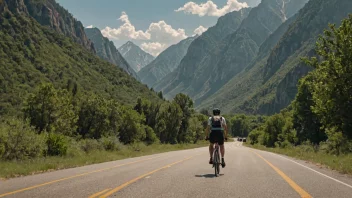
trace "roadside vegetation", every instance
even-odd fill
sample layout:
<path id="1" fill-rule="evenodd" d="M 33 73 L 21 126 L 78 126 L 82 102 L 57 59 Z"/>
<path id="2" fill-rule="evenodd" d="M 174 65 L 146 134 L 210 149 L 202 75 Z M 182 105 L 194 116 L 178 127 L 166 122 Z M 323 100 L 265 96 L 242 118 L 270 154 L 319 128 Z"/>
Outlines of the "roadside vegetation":
<path id="1" fill-rule="evenodd" d="M 122 143 L 116 144 L 117 148 L 113 151 L 100 148 L 90 149 L 90 151 L 86 152 L 78 148 L 69 150 L 67 154 L 63 156 L 43 156 L 25 160 L 6 160 L 0 161 L 0 179 L 3 178 L 3 179 L 45 172 L 69 168 L 82 166 L 99 163 L 124 159 L 166 152 L 202 147 L 208 145 L 207 141 L 202 140 L 197 142 L 196 144 L 191 143 L 177 144 L 157 144 L 147 145 L 141 142 L 124 146 Z"/>
<path id="2" fill-rule="evenodd" d="M 31 94 L 27 97 L 23 105 L 21 116 L 3 116 L 0 125 L 0 177 L 10 177 L 18 175 L 26 175 L 34 172 L 52 169 L 64 168 L 126 158 L 143 155 L 182 149 L 194 148 L 206 145 L 204 134 L 207 119 L 205 115 L 193 111 L 193 102 L 187 95 L 179 94 L 171 101 L 152 102 L 147 99 L 139 98 L 134 106 L 123 105 L 113 99 L 108 99 L 93 93 L 82 93 L 74 87 L 68 86 L 62 89 L 55 89 L 52 84 L 48 83 L 40 86 Z M 163 98 L 161 92 L 158 97 Z"/>
<path id="3" fill-rule="evenodd" d="M 291 105 L 279 113 L 267 118 L 265 123 L 251 131 L 248 136 L 248 144 L 253 147 L 279 153 L 325 165 L 333 169 L 346 173 L 352 174 L 352 84 L 352 44 L 351 40 L 352 32 L 352 14 L 337 28 L 333 25 L 320 36 L 316 46 L 316 52 L 317 56 L 310 59 L 306 58 L 302 59 L 304 63 L 314 68 L 308 75 L 300 80 L 298 93 L 295 99 Z"/>

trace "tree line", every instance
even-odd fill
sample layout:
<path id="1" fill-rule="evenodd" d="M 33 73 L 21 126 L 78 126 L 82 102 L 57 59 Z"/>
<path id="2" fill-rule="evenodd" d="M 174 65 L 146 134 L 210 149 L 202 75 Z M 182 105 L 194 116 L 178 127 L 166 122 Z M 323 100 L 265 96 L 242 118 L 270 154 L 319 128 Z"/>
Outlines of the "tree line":
<path id="1" fill-rule="evenodd" d="M 187 95 L 181 94 L 176 95 L 172 101 L 153 102 L 147 99 L 139 98 L 134 106 L 129 106 L 121 104 L 114 99 L 105 97 L 94 93 L 81 93 L 72 82 L 68 82 L 66 87 L 57 89 L 50 83 L 40 85 L 24 102 L 22 111 L 24 116 L 3 118 L 0 127 L 0 157 L 6 160 L 31 158 L 41 156 L 65 156 L 72 145 L 78 145 L 81 150 L 88 152 L 93 149 L 117 150 L 119 144 L 133 144 L 137 142 L 142 142 L 149 145 L 159 143 L 165 144 L 194 143 L 204 139 L 204 133 L 207 117 L 196 112 L 193 108 L 193 101 Z M 162 97 L 162 93 L 158 93 L 159 97 Z"/>
<path id="2" fill-rule="evenodd" d="M 267 118 L 266 122 L 256 129 L 250 132 L 249 136 L 251 144 L 261 144 L 270 147 L 280 147 L 282 148 L 301 145 L 312 145 L 316 148 L 336 155 L 352 152 L 352 48 L 352 15 L 343 20 L 340 27 L 330 24 L 330 29 L 324 31 L 323 35 L 319 36 L 316 46 L 316 51 L 317 57 L 309 58 L 302 58 L 303 62 L 315 69 L 299 81 L 298 92 L 294 100 L 291 105 L 279 113 Z"/>

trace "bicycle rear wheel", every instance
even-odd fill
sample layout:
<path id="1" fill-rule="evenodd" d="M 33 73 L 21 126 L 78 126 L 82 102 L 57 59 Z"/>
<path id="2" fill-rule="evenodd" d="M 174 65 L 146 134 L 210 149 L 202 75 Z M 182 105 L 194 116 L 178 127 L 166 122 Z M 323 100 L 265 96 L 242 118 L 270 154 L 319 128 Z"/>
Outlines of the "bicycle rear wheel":
<path id="1" fill-rule="evenodd" d="M 219 173 L 220 169 L 220 163 L 219 154 L 218 150 L 216 150 L 214 156 L 214 162 L 215 176 L 217 177 Z"/>

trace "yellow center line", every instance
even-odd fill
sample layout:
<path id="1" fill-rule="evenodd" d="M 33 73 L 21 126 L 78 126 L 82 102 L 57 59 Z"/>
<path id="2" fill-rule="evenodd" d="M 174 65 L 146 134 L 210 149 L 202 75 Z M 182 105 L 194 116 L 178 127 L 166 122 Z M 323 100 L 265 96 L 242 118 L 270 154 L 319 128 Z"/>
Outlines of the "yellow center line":
<path id="1" fill-rule="evenodd" d="M 129 165 L 137 163 L 146 161 L 160 157 L 162 156 L 156 156 L 158 157 L 154 157 L 141 160 L 131 162 L 123 164 L 118 165 L 108 168 L 97 170 L 90 172 L 85 173 L 72 176 L 48 182 L 33 186 L 21 189 L 3 194 L 0 194 L 0 197 L 4 197 L 10 195 L 25 191 L 30 190 L 44 186 L 62 181 L 75 178 L 80 177 L 91 174 L 108 170 L 116 168 L 127 165 Z"/>
<path id="2" fill-rule="evenodd" d="M 167 165 L 163 167 L 157 169 L 142 175 L 127 182 L 117 187 L 101 196 L 98 198 L 105 198 L 117 192 L 131 184 L 143 178 L 161 170 L 168 168 L 172 166 L 180 163 L 190 159 L 196 156 L 200 155 L 202 154 L 198 154 L 184 159 Z"/>
<path id="3" fill-rule="evenodd" d="M 94 198 L 102 194 L 111 189 L 112 188 L 107 188 L 109 189 L 106 189 L 97 193 L 94 194 L 88 197 L 89 198 Z"/>
<path id="4" fill-rule="evenodd" d="M 289 184 L 302 198 L 311 198 L 313 197 L 309 194 L 298 185 L 291 179 L 279 169 L 272 164 L 259 154 L 256 152 L 252 151 L 250 151 L 254 153 L 262 159 L 271 167 Z"/>

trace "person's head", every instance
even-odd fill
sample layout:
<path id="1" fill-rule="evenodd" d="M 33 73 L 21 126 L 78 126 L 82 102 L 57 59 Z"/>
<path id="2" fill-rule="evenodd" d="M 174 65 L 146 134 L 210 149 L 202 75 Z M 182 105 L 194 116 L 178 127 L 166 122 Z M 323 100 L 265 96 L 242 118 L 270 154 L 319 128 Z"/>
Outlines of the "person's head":
<path id="1" fill-rule="evenodd" d="M 215 116 L 220 115 L 220 111 L 221 113 L 220 109 L 216 108 L 214 108 L 213 111 L 213 115 Z"/>

